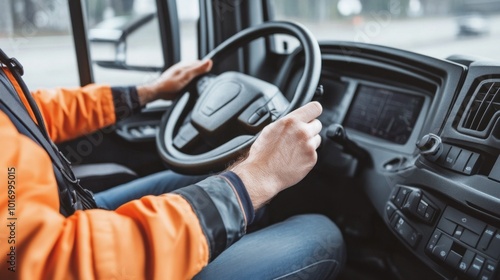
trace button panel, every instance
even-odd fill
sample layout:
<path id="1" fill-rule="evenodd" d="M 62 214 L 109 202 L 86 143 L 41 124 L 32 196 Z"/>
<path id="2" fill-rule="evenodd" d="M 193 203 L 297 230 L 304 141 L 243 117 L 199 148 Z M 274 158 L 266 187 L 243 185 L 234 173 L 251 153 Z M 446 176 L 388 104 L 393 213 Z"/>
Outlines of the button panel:
<path id="1" fill-rule="evenodd" d="M 433 234 L 428 241 L 425 250 L 434 260 L 454 270 L 464 278 L 485 280 L 494 279 L 500 257 L 500 232 L 496 228 L 451 207 L 447 207 L 443 213 Z"/>
<path id="2" fill-rule="evenodd" d="M 409 245 L 413 248 L 417 245 L 420 240 L 420 234 L 410 225 L 408 223 L 405 219 L 398 214 L 395 214 L 391 223 L 391 224 L 393 228 L 400 237 Z"/>
<path id="3" fill-rule="evenodd" d="M 426 158 L 431 161 L 435 162 L 440 165 L 451 170 L 467 175 L 471 175 L 476 173 L 481 163 L 481 158 L 480 154 L 448 144 L 443 144 L 443 151 L 438 157 L 430 155 L 426 155 Z M 500 174 L 498 179 L 500 182 Z M 500 167 L 500 160 L 499 162 L 499 169 Z"/>
<path id="4" fill-rule="evenodd" d="M 386 219 L 397 236 L 417 253 L 422 249 L 433 261 L 454 272 L 457 279 L 479 279 L 483 280 L 499 279 L 500 274 L 497 268 L 500 260 L 500 229 L 493 226 L 449 206 L 446 207 L 434 197 L 429 194 L 425 194 L 421 189 L 417 188 L 398 185 L 393 190 L 385 207 Z M 465 169 L 471 160 L 478 161 L 471 151 L 470 155 L 462 150 L 449 155 L 453 158 L 456 154 L 455 162 L 448 160 L 453 167 L 460 163 Z M 444 154 L 448 156 L 453 147 L 449 146 Z M 466 164 L 464 159 L 459 158 L 463 152 L 467 158 Z M 446 160 L 443 155 L 440 155 L 441 160 Z M 435 204 L 433 200 L 440 203 Z"/>
<path id="5" fill-rule="evenodd" d="M 393 192 L 391 196 L 391 202 L 399 209 L 411 217 L 428 224 L 433 224 L 434 220 L 438 213 L 438 209 L 430 200 L 430 199 L 423 195 L 419 189 L 414 189 L 402 186 L 398 186 Z"/>

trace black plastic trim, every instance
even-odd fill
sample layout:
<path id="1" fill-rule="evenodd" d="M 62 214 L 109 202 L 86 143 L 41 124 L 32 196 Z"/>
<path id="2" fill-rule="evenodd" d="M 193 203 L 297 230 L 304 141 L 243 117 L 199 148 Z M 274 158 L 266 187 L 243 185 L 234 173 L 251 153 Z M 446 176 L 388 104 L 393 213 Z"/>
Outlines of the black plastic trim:
<path id="1" fill-rule="evenodd" d="M 70 14 L 75 50 L 79 73 L 80 85 L 84 86 L 94 82 L 91 58 L 88 41 L 85 16 L 83 7 L 82 0 L 68 0 L 68 5 Z"/>
<path id="2" fill-rule="evenodd" d="M 180 61 L 180 45 L 179 22 L 178 18 L 176 0 L 156 0 L 159 26 L 161 38 L 163 52 L 164 66 L 164 70 L 176 63 Z"/>

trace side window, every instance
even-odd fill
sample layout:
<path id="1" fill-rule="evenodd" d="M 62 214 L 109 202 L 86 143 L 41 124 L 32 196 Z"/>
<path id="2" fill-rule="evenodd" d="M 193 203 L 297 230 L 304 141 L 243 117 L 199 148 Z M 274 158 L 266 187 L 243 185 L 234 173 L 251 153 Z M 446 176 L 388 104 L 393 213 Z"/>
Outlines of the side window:
<path id="1" fill-rule="evenodd" d="M 162 69 L 171 65 L 164 65 L 163 48 L 159 28 L 156 0 L 82 0 L 87 18 L 86 27 L 91 40 L 89 44 L 92 59 L 101 63 L 93 63 L 94 82 L 115 85 L 127 85 L 144 83 L 157 77 Z M 10 56 L 18 58 L 25 68 L 24 78 L 30 89 L 78 86 L 80 83 L 68 4 L 68 0 L 0 0 L 0 48 Z M 199 16 L 199 0 L 176 0 L 180 45 L 180 60 L 193 60 L 198 58 L 197 27 Z M 133 30 L 122 45 L 114 44 L 120 35 L 119 31 L 128 28 Z M 136 66 L 129 69 L 110 65 L 118 59 L 123 65 Z M 167 43 L 166 48 L 173 47 Z M 145 68 L 151 71 L 141 71 Z"/>
<path id="2" fill-rule="evenodd" d="M 94 81 L 98 83 L 105 83 L 113 85 L 136 84 L 145 83 L 159 76 L 162 69 L 167 68 L 171 65 L 164 65 L 163 48 L 176 48 L 175 44 L 162 45 L 156 0 L 85 0 L 88 32 L 91 56 L 93 62 Z M 192 60 L 197 58 L 197 21 L 199 14 L 198 0 L 176 0 L 180 45 L 180 60 Z"/>
<path id="3" fill-rule="evenodd" d="M 61 86 L 79 86 L 79 78 L 70 20 L 67 0 L 1 0 L 0 5 L 0 47 L 7 55 L 17 58 L 24 67 L 25 73 L 23 77 L 28 86 L 32 90 L 39 88 L 51 88 Z"/>
<path id="4" fill-rule="evenodd" d="M 180 31 L 181 48 L 180 52 L 182 61 L 190 61 L 194 60 L 198 58 L 198 40 L 197 38 L 198 22 L 200 15 L 199 0 L 176 0 L 177 5 L 180 28 L 179 33 Z"/>
<path id="5" fill-rule="evenodd" d="M 99 83 L 104 83 L 112 85 L 128 85 L 144 83 L 156 77 L 164 67 L 164 62 L 161 39 L 158 22 L 156 0 L 113 0 L 109 1 L 99 0 L 84 0 L 87 18 L 87 32 L 89 39 L 90 53 L 93 63 L 94 82 Z"/>

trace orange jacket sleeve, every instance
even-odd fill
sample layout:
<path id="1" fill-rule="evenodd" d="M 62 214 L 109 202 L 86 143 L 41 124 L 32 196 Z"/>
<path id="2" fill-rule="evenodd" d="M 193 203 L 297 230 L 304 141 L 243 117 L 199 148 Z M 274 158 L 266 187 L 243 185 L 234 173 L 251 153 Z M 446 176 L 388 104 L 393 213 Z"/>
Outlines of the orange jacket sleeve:
<path id="1" fill-rule="evenodd" d="M 59 213 L 59 194 L 52 163 L 47 153 L 29 137 L 20 133 L 4 110 L 0 108 L 0 171 L 0 279 L 189 279 L 201 270 L 205 265 L 242 236 L 246 230 L 247 219 L 239 193 L 229 179 L 223 176 L 213 176 L 201 182 L 178 190 L 174 193 L 157 196 L 148 196 L 127 203 L 114 211 L 97 209 L 78 211 L 67 218 Z M 45 112 L 44 117 L 49 121 L 51 117 L 59 124 L 50 129 L 56 140 L 62 140 L 113 121 L 113 117 L 107 118 L 105 112 L 112 113 L 112 98 L 109 93 L 106 87 L 97 87 L 98 90 L 86 88 L 70 92 L 56 93 L 42 92 L 37 100 L 47 109 L 52 105 L 55 112 Z M 69 112 L 78 112 L 76 120 L 67 122 L 63 119 Z M 85 121 L 95 117 L 100 124 L 93 126 Z M 89 105 L 107 107 L 99 110 L 88 108 Z M 87 119 L 79 120 L 80 113 L 85 115 Z M 62 104 L 71 109 L 57 109 Z M 64 131 L 65 126 L 70 132 Z"/>
<path id="2" fill-rule="evenodd" d="M 92 132 L 115 123 L 115 110 L 111 88 L 103 85 L 89 85 L 84 87 L 71 89 L 65 88 L 59 88 L 51 90 L 36 90 L 31 93 L 41 111 L 43 117 L 50 137 L 56 143 L 72 139 Z"/>
<path id="3" fill-rule="evenodd" d="M 0 111 L 0 140 L 3 147 L 9 146 L 0 153 L 0 255 L 0 274 L 3 279 L 187 279 L 193 276 L 207 264 L 209 257 L 209 248 L 198 219 L 189 203 L 179 195 L 171 194 L 156 197 L 150 196 L 125 204 L 116 211 L 96 210 L 78 211 L 67 219 L 59 213 L 58 192 L 50 160 L 45 151 L 25 136 L 19 134 L 5 114 Z M 9 271 L 10 266 L 15 272 Z"/>

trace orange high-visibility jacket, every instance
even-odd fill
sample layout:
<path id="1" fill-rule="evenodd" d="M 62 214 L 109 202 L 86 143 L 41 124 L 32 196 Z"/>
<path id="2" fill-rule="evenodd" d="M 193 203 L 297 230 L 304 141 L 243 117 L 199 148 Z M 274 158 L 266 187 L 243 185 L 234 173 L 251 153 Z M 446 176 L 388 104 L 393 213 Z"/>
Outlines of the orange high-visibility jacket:
<path id="1" fill-rule="evenodd" d="M 197 184 L 182 189 L 176 193 L 157 196 L 148 196 L 125 204 L 114 211 L 97 209 L 78 211 L 67 218 L 59 213 L 58 188 L 50 158 L 42 147 L 18 131 L 7 114 L 0 109 L 0 279 L 190 279 L 218 254 L 242 236 L 246 229 L 246 217 L 238 194 L 230 180 L 222 176 L 213 176 Z M 71 89 L 43 90 L 34 92 L 33 96 L 44 118 L 50 137 L 55 141 L 64 141 L 112 124 L 116 121 L 114 104 L 111 89 L 107 86 L 90 85 L 82 88 Z M 1 67 L 0 74 L 10 80 L 25 106 L 26 101 L 11 71 Z"/>

